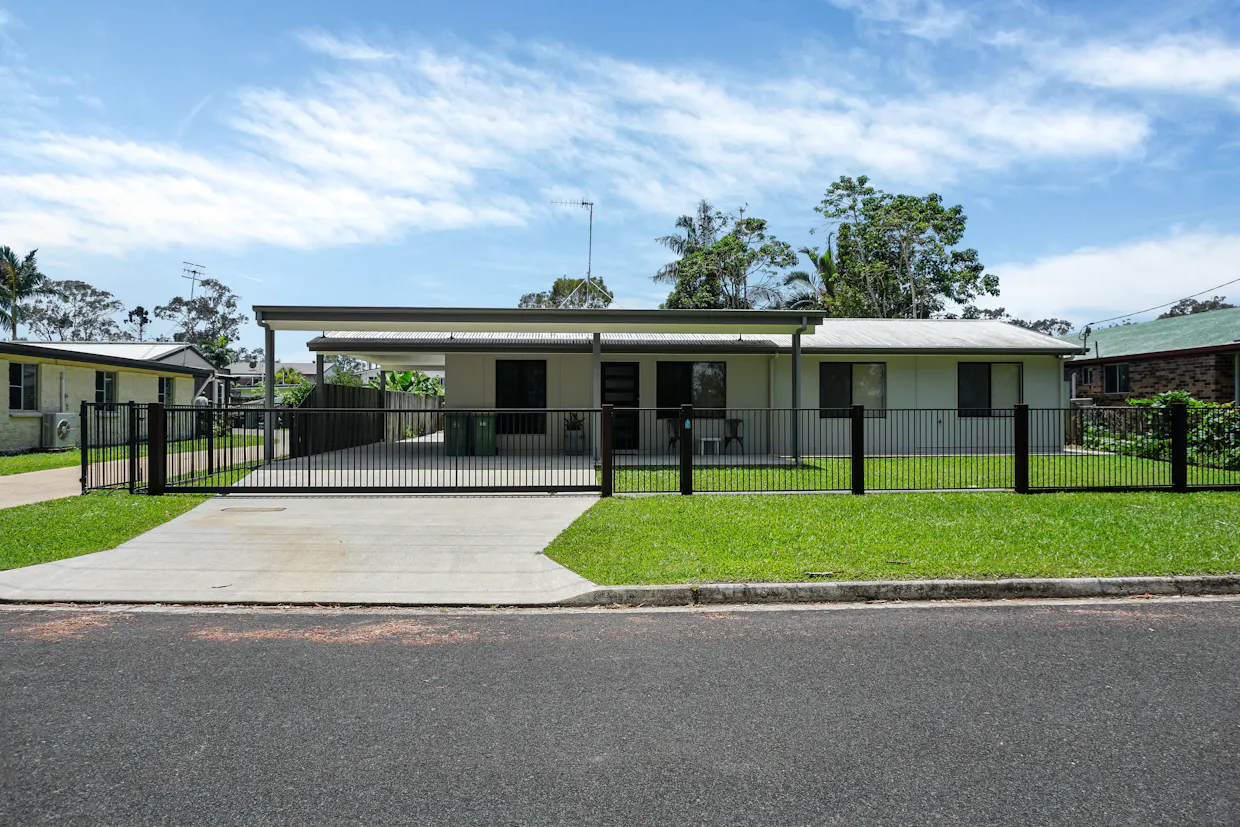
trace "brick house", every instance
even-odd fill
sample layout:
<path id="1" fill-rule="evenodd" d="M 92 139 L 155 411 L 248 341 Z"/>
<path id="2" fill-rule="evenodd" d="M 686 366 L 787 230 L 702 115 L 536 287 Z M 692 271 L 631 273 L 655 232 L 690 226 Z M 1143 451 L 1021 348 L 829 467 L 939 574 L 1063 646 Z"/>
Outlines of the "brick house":
<path id="1" fill-rule="evenodd" d="M 1092 331 L 1086 343 L 1089 352 L 1071 357 L 1065 362 L 1065 380 L 1071 383 L 1073 398 L 1092 398 L 1099 406 L 1123 405 L 1128 398 L 1142 398 L 1168 391 L 1185 391 L 1204 401 L 1240 403 L 1240 307 Z M 1077 335 L 1065 339 L 1079 344 Z"/>

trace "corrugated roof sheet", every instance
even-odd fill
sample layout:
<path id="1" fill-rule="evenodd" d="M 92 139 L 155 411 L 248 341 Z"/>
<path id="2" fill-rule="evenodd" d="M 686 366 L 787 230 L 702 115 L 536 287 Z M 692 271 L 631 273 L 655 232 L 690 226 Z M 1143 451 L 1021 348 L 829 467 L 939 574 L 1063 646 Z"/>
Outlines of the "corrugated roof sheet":
<path id="1" fill-rule="evenodd" d="M 815 332 L 802 338 L 802 348 L 808 351 L 866 351 L 965 352 L 1006 351 L 1025 353 L 1070 354 L 1081 346 L 1000 322 L 979 320 L 828 319 Z M 356 343 L 363 350 L 368 343 L 387 349 L 406 345 L 412 350 L 429 350 L 467 346 L 476 349 L 488 346 L 506 350 L 538 347 L 589 348 L 592 335 L 581 333 L 437 333 L 333 331 L 315 341 L 334 344 Z M 682 349 L 700 346 L 714 350 L 791 351 L 792 336 L 779 334 L 603 333 L 601 338 L 604 347 L 650 348 L 669 347 Z"/>
<path id="2" fill-rule="evenodd" d="M 1089 353 L 1073 357 L 1077 359 L 1108 358 L 1180 350 L 1225 346 L 1235 344 L 1240 347 L 1240 307 L 1095 330 L 1091 334 L 1088 341 Z M 1064 340 L 1081 342 L 1074 334 Z"/>
<path id="3" fill-rule="evenodd" d="M 59 342 L 25 341 L 21 344 L 53 350 L 60 350 L 83 354 L 91 354 L 100 356 L 141 360 L 157 360 L 187 347 L 186 343 L 133 342 Z"/>

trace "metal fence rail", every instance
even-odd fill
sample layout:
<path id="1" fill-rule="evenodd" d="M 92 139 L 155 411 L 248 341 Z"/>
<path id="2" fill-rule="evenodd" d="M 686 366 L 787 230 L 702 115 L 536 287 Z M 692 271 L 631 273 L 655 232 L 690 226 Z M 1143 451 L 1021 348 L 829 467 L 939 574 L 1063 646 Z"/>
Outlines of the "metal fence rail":
<path id="1" fill-rule="evenodd" d="M 1052 491 L 1240 489 L 1240 412 L 1227 408 L 1146 407 L 1059 409 L 868 409 L 664 408 L 418 410 L 337 408 L 196 408 L 127 404 L 82 406 L 83 488 L 189 492 L 380 492 L 597 491 L 613 493 L 978 490 Z"/>

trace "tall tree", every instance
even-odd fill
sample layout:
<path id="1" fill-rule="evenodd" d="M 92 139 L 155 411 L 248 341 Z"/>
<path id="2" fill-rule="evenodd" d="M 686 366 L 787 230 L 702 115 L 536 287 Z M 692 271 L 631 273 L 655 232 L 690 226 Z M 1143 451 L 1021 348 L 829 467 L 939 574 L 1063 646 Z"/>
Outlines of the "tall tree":
<path id="1" fill-rule="evenodd" d="M 820 253 L 817 248 L 803 247 L 798 251 L 808 259 L 813 269 L 808 271 L 800 270 L 794 271 L 785 276 L 783 283 L 784 290 L 783 305 L 791 309 L 817 310 L 824 311 L 830 315 L 836 315 L 837 305 L 837 286 L 838 275 L 831 246 L 829 241 L 826 251 Z"/>
<path id="2" fill-rule="evenodd" d="M 110 293 L 78 280 L 47 281 L 51 293 L 34 299 L 26 313 L 28 327 L 33 335 L 48 341 L 112 341 L 123 337 L 115 316 L 124 310 L 123 304 Z"/>
<path id="3" fill-rule="evenodd" d="M 550 291 L 524 294 L 518 304 L 518 308 L 587 308 L 598 309 L 608 307 L 613 301 L 612 294 L 601 279 L 592 276 L 588 285 L 585 278 L 570 278 L 565 276 L 555 280 Z"/>
<path id="4" fill-rule="evenodd" d="M 674 253 L 677 259 L 661 267 L 652 278 L 658 283 L 675 284 L 680 262 L 692 254 L 708 247 L 716 242 L 721 231 L 729 222 L 730 218 L 713 207 L 707 199 L 701 199 L 695 215 L 682 215 L 675 221 L 675 227 L 683 233 L 663 236 L 656 239 L 658 243 Z"/>
<path id="5" fill-rule="evenodd" d="M 153 310 L 156 317 L 177 323 L 177 328 L 173 334 L 173 341 L 191 343 L 204 351 L 211 349 L 223 359 L 226 351 L 233 356 L 227 361 L 236 361 L 251 358 L 251 353 L 259 352 L 232 346 L 239 338 L 240 325 L 247 320 L 247 316 L 238 310 L 238 297 L 226 285 L 215 279 L 207 278 L 198 283 L 199 293 L 192 298 L 174 297 L 165 305 L 158 306 Z"/>
<path id="6" fill-rule="evenodd" d="M 1063 336 L 1074 330 L 1074 325 L 1068 320 L 1057 318 L 1049 318 L 1030 321 L 1010 316 L 1003 307 L 990 309 L 978 308 L 970 305 L 965 307 L 960 317 L 967 319 L 985 319 L 1002 321 L 1015 326 L 1052 336 Z M 947 314 L 945 318 L 955 318 L 955 315 Z"/>
<path id="7" fill-rule="evenodd" d="M 18 325 L 26 316 L 25 302 L 35 298 L 51 295 L 54 291 L 48 285 L 48 279 L 37 267 L 37 249 L 30 251 L 22 260 L 7 246 L 0 246 L 0 317 L 9 330 L 12 339 L 17 340 Z"/>
<path id="8" fill-rule="evenodd" d="M 1184 299 L 1178 302 L 1167 311 L 1156 318 L 1160 319 L 1171 318 L 1202 313 L 1222 309 L 1230 309 L 1237 306 L 1227 302 L 1224 296 L 1215 296 L 1207 300 Z"/>
<path id="9" fill-rule="evenodd" d="M 764 219 L 746 217 L 743 208 L 735 215 L 724 216 L 719 226 L 727 231 L 712 243 L 694 250 L 675 263 L 674 287 L 663 306 L 670 309 L 710 308 L 723 309 L 747 309 L 767 307 L 778 304 L 781 298 L 782 271 L 797 262 L 797 257 L 791 246 L 771 234 Z"/>
<path id="10" fill-rule="evenodd" d="M 940 195 L 917 196 L 886 193 L 869 185 L 868 176 L 842 177 L 830 186 L 816 209 L 834 228 L 837 236 L 836 258 L 839 280 L 837 298 L 844 315 L 857 316 L 928 318 L 941 312 L 950 303 L 964 305 L 980 295 L 998 295 L 998 278 L 985 272 L 974 248 L 959 249 L 967 222 L 961 206 L 945 206 Z"/>
<path id="11" fill-rule="evenodd" d="M 145 341 L 145 331 L 151 320 L 150 314 L 143 306 L 139 305 L 128 312 L 126 320 L 128 324 L 135 328 L 137 341 Z"/>

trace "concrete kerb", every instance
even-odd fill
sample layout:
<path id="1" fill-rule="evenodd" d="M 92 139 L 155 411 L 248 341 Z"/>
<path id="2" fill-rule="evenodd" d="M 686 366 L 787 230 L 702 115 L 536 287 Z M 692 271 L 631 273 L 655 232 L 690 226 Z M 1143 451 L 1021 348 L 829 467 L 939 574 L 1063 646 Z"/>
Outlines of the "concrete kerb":
<path id="1" fill-rule="evenodd" d="M 1240 594 L 1240 575 L 1094 578 L 1018 578 L 989 581 L 953 580 L 899 581 L 855 581 L 796 583 L 709 583 L 694 585 L 615 586 L 601 588 L 562 602 L 566 606 L 599 606 L 614 605 L 653 606 L 751 604 L 822 602 L 911 601 L 973 599 L 986 600 L 1033 598 L 1072 598 L 1158 595 L 1163 596 L 1191 596 Z"/>

